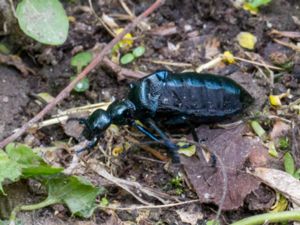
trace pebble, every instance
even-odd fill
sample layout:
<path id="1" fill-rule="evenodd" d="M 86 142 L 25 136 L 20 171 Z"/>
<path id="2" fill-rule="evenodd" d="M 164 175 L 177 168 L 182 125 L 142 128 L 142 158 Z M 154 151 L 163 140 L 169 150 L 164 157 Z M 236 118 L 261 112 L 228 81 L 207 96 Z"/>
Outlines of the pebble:
<path id="1" fill-rule="evenodd" d="M 2 99 L 2 100 L 4 103 L 8 103 L 9 101 L 9 100 L 8 96 L 4 96 Z"/>

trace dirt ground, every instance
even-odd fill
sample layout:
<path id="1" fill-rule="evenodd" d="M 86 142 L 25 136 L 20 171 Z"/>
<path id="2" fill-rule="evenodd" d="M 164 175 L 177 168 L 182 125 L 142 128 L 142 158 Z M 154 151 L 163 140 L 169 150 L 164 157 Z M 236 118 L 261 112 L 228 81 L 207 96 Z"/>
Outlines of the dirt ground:
<path id="1" fill-rule="evenodd" d="M 291 102 L 299 98 L 300 94 L 298 80 L 300 76 L 300 54 L 290 48 L 276 43 L 270 33 L 274 29 L 280 31 L 300 31 L 300 2 L 296 0 L 274 0 L 266 6 L 261 8 L 258 15 L 254 15 L 240 8 L 235 8 L 231 1 L 211 0 L 168 1 L 145 20 L 152 29 L 145 31 L 138 28 L 131 32 L 136 38 L 134 46 L 144 45 L 146 49 L 146 54 L 130 64 L 121 66 L 134 71 L 140 71 L 147 74 L 160 69 L 168 69 L 174 72 L 181 72 L 192 67 L 165 65 L 163 61 L 191 64 L 195 68 L 227 50 L 240 57 L 249 59 L 247 52 L 254 54 L 266 63 L 276 65 L 277 57 L 288 57 L 294 63 L 291 67 L 277 74 L 274 86 L 270 87 L 268 81 L 258 73 L 257 66 L 244 62 L 230 65 L 223 63 L 210 69 L 206 72 L 229 76 L 245 87 L 256 100 L 244 117 L 269 109 L 268 97 L 270 93 L 279 94 L 291 89 L 293 98 L 285 101 Z M 12 49 L 11 54 L 18 55 L 26 66 L 35 71 L 35 74 L 23 74 L 8 62 L 1 61 L 0 70 L 0 140 L 6 137 L 40 111 L 46 105 L 37 98 L 37 93 L 46 92 L 55 97 L 68 83 L 74 72 L 70 66 L 70 59 L 78 50 L 90 50 L 97 46 L 107 44 L 112 38 L 91 11 L 88 1 L 63 1 L 68 16 L 76 18 L 71 24 L 67 41 L 60 47 L 43 46 L 24 36 L 25 41 L 17 40 L 13 30 L 9 35 L 0 36 L 0 42 L 4 43 Z M 31 212 L 21 213 L 17 216 L 24 225 L 69 224 L 82 225 L 109 224 L 196 224 L 182 219 L 181 215 L 198 217 L 198 224 L 204 224 L 215 217 L 218 206 L 213 202 L 204 202 L 169 208 L 165 208 L 127 211 L 99 210 L 89 219 L 82 219 L 71 215 L 63 205 L 52 206 Z M 133 145 L 129 151 L 111 160 L 110 172 L 116 176 L 128 180 L 133 180 L 173 196 L 179 201 L 201 198 L 188 180 L 192 175 L 186 175 L 180 195 L 170 184 L 171 179 L 190 170 L 169 166 L 155 158 L 150 154 Z M 135 79 L 130 78 L 120 79 L 119 75 L 103 64 L 89 74 L 91 84 L 88 91 L 79 94 L 74 92 L 49 113 L 53 115 L 60 111 L 75 107 L 101 102 L 105 102 L 126 97 L 128 84 Z M 274 190 L 258 183 L 255 190 L 249 189 L 242 201 L 222 212 L 221 220 L 224 225 L 242 218 L 264 212 L 274 203 Z M 60 141 L 71 146 L 78 143 L 66 133 L 61 123 L 38 130 L 34 130 L 20 137 L 17 141 L 29 144 L 33 147 L 43 147 L 56 146 L 57 150 L 55 162 L 68 168 L 71 155 L 64 149 L 59 148 L 55 143 Z M 8 195 L 0 197 L 1 217 L 6 219 L 11 207 L 21 203 L 31 203 L 43 199 L 43 194 L 36 192 L 29 181 L 22 181 L 5 187 Z M 134 205 L 139 203 L 130 195 L 86 168 L 76 172 L 85 176 L 96 185 L 104 185 L 108 190 L 108 198 L 111 203 L 118 203 L 122 205 Z M 108 15 L 126 14 L 119 1 L 115 0 L 92 1 L 95 12 L 100 16 L 104 13 Z M 242 30 L 256 35 L 257 42 L 254 51 L 244 50 L 236 41 L 236 37 Z M 125 1 L 134 14 L 139 16 L 153 1 L 136 0 Z M 86 161 L 93 159 L 103 163 L 103 153 L 97 147 L 84 157 Z M 109 142 L 116 145 L 126 140 L 122 137 L 114 138 L 108 133 L 105 139 L 99 142 L 104 150 Z M 219 132 L 205 125 L 200 127 L 205 132 L 216 132 L 211 136 L 203 137 L 209 145 L 212 136 Z M 118 136 L 136 133 L 129 128 L 119 129 Z M 258 202 L 251 195 L 265 196 L 264 203 Z M 116 19 L 122 28 L 131 21 Z M 246 122 L 244 133 L 251 132 Z M 149 199 L 153 204 L 158 204 L 157 200 Z M 284 41 L 288 41 L 288 37 L 280 37 Z M 294 118 L 291 112 L 287 118 Z M 154 60 L 163 62 L 154 64 Z M 272 131 L 272 125 L 266 128 Z M 15 197 L 10 197 L 12 192 Z"/>

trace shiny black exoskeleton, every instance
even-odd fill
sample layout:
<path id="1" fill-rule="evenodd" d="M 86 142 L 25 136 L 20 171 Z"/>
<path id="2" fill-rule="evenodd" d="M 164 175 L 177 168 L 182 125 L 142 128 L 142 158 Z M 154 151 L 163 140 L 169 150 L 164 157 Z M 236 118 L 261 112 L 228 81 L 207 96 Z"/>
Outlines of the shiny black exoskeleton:
<path id="1" fill-rule="evenodd" d="M 86 119 L 80 119 L 81 123 L 85 125 L 83 136 L 90 141 L 93 146 L 98 140 L 101 134 L 107 129 L 110 124 L 123 125 L 132 125 L 152 139 L 165 145 L 174 162 L 179 162 L 179 157 L 177 153 L 178 146 L 171 141 L 159 127 L 168 126 L 181 126 L 185 125 L 193 128 L 202 123 L 208 123 L 221 121 L 240 112 L 254 100 L 246 90 L 230 78 L 209 74 L 199 74 L 191 72 L 175 74 L 165 70 L 161 70 L 149 75 L 139 80 L 130 86 L 130 90 L 127 98 L 120 101 L 116 101 L 111 104 L 106 111 L 99 109 Z M 156 135 L 146 128 L 147 127 L 156 132 Z M 140 125 L 136 120 L 141 121 L 145 126 Z"/>

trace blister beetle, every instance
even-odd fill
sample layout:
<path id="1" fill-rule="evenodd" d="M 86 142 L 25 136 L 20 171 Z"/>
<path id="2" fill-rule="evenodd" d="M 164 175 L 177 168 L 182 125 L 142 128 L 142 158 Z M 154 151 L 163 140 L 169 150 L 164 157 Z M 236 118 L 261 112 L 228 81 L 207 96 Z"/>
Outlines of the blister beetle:
<path id="1" fill-rule="evenodd" d="M 176 144 L 172 142 L 160 128 L 166 126 L 179 126 L 186 125 L 193 128 L 203 123 L 219 122 L 231 116 L 238 114 L 247 106 L 254 101 L 251 95 L 242 87 L 230 78 L 211 74 L 200 74 L 192 72 L 180 73 L 175 73 L 165 70 L 160 70 L 141 79 L 130 85 L 130 90 L 127 98 L 122 100 L 113 102 L 106 111 L 101 109 L 96 110 L 86 119 L 80 119 L 80 123 L 84 124 L 83 136 L 90 141 L 90 146 L 97 143 L 101 135 L 111 124 L 122 125 L 130 125 L 135 127 L 153 140 L 162 143 L 167 149 L 174 162 L 179 162 L 179 156 L 177 152 L 179 148 Z M 140 120 L 145 126 L 135 121 Z M 156 132 L 156 134 L 149 130 L 148 128 Z"/>

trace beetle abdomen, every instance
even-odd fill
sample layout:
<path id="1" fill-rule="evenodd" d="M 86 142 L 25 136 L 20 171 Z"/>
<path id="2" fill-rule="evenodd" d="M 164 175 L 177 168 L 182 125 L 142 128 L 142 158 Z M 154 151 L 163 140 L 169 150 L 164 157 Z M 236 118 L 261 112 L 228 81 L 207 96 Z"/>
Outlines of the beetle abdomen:
<path id="1" fill-rule="evenodd" d="M 205 120 L 212 118 L 212 119 L 217 120 L 233 115 L 242 111 L 244 105 L 243 99 L 247 94 L 251 99 L 251 96 L 239 85 L 229 78 L 207 74 L 183 73 L 185 74 L 178 74 L 170 75 L 158 100 L 158 106 L 157 111 L 158 113 L 163 112 L 164 114 L 168 113 L 170 116 L 179 114 L 187 116 L 191 118 L 197 118 Z"/>
<path id="2" fill-rule="evenodd" d="M 185 86 L 180 89 L 172 87 L 170 88 L 166 88 L 159 98 L 158 102 L 158 107 L 157 111 L 172 112 L 177 113 L 182 113 L 190 115 L 203 116 L 212 116 L 212 117 L 220 115 L 236 113 L 242 109 L 242 105 L 239 99 L 239 93 L 235 94 L 226 92 L 223 88 L 217 89 L 210 89 L 203 86 L 199 87 L 187 87 Z"/>

